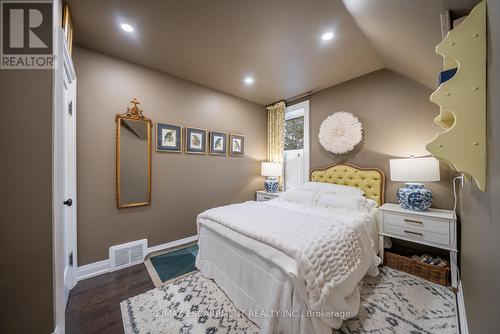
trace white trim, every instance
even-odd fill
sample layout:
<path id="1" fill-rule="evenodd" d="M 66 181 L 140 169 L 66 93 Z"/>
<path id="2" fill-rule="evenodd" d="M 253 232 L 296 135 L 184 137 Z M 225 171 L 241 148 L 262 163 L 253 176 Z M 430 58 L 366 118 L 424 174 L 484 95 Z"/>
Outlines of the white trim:
<path id="1" fill-rule="evenodd" d="M 63 216 L 63 209 L 60 205 L 64 199 L 63 190 L 63 181 L 62 177 L 63 169 L 63 156 L 62 154 L 63 148 L 62 110 L 62 77 L 58 69 L 60 61 L 59 43 L 60 39 L 59 30 L 55 27 L 53 39 L 56 66 L 53 71 L 52 104 L 53 109 L 52 122 L 52 191 L 52 223 L 53 255 L 53 299 L 54 327 L 65 329 L 65 323 L 64 312 L 65 308 L 64 293 L 64 263 L 65 259 L 63 246 L 64 242 L 64 236 L 62 232 Z M 57 2 L 53 2 L 55 8 Z"/>
<path id="2" fill-rule="evenodd" d="M 285 121 L 288 120 L 304 116 L 305 110 L 303 102 L 297 104 L 286 108 L 285 115 Z"/>
<path id="3" fill-rule="evenodd" d="M 147 254 L 149 254 L 167 249 L 176 247 L 193 242 L 198 240 L 198 236 L 194 235 L 186 238 L 181 239 L 166 243 L 150 247 L 147 250 Z"/>
<path id="4" fill-rule="evenodd" d="M 308 182 L 309 181 L 310 169 L 310 115 L 309 100 L 302 102 L 303 103 L 305 107 L 304 116 L 304 182 Z"/>
<path id="5" fill-rule="evenodd" d="M 84 280 L 93 277 L 104 274 L 110 272 L 109 259 L 105 259 L 97 262 L 92 263 L 78 267 L 77 272 L 77 277 L 78 281 Z M 147 248 L 146 255 L 162 250 L 176 247 L 193 242 L 198 240 L 198 236 L 196 235 L 185 238 L 154 246 Z"/>
<path id="6" fill-rule="evenodd" d="M 78 281 L 79 281 L 110 272 L 109 271 L 109 259 L 108 259 L 100 261 L 81 266 L 78 267 L 77 273 L 78 277 Z"/>
<path id="7" fill-rule="evenodd" d="M 461 280 L 460 280 L 458 284 L 457 300 L 458 316 L 460 328 L 460 333 L 463 334 L 468 334 L 468 326 L 466 316 L 465 303 L 463 293 L 463 288 Z"/>

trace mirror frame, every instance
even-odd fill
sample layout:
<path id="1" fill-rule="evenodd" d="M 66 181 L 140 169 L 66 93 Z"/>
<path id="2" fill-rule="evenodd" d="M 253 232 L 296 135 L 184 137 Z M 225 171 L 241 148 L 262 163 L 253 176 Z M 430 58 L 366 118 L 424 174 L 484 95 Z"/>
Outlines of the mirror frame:
<path id="1" fill-rule="evenodd" d="M 136 106 L 141 103 L 135 98 L 130 101 L 133 105 L 133 107 L 127 108 L 127 112 L 115 115 L 116 131 L 116 200 L 117 208 L 127 208 L 151 205 L 151 187 L 152 153 L 152 120 L 143 115 L 143 111 Z M 147 200 L 144 202 L 133 202 L 125 204 L 121 204 L 121 196 L 120 189 L 121 191 L 120 176 L 120 132 L 121 120 L 128 120 L 142 121 L 146 122 L 148 129 L 148 171 Z"/>

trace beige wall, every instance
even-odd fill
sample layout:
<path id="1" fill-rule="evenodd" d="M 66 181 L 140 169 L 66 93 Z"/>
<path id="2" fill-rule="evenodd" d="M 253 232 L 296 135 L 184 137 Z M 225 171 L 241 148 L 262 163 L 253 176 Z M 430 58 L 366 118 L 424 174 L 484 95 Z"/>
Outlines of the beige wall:
<path id="1" fill-rule="evenodd" d="M 147 237 L 150 247 L 196 234 L 195 216 L 206 209 L 225 204 L 253 199 L 255 190 L 262 188 L 263 179 L 260 175 L 260 161 L 265 159 L 265 137 L 266 120 L 264 107 L 217 91 L 76 46 L 74 53 L 74 59 L 78 80 L 77 112 L 78 116 L 78 254 L 79 266 L 107 258 L 109 246 Z M 152 152 L 152 206 L 117 210 L 115 200 L 115 130 L 114 115 L 125 111 L 132 97 L 137 97 L 141 102 L 140 106 L 153 121 L 245 134 L 245 157 L 226 157 Z"/>
<path id="2" fill-rule="evenodd" d="M 2 155 L 0 163 L 0 174 L 2 178 L 0 196 L 1 210 L 0 233 L 0 295 L 2 299 L 0 307 L 0 333 L 51 333 L 53 329 L 52 246 L 52 70 L 0 70 L 0 92 L 1 110 L 0 151 Z"/>
<path id="3" fill-rule="evenodd" d="M 432 91 L 428 88 L 388 70 L 380 70 L 313 94 L 310 99 L 311 159 L 311 168 L 323 167 L 335 162 L 344 161 L 368 167 L 378 167 L 384 170 L 387 176 L 386 189 L 386 202 L 397 202 L 395 194 L 402 184 L 389 181 L 389 159 L 401 157 L 429 155 L 424 146 L 440 129 L 432 122 L 439 110 L 437 106 L 428 101 Z M 359 118 L 363 125 L 364 131 L 364 138 L 361 144 L 351 152 L 345 155 L 337 156 L 328 152 L 321 147 L 318 140 L 318 133 L 321 122 L 329 115 L 338 111 L 349 111 Z M 451 208 L 453 204 L 453 196 L 451 192 L 451 183 L 449 167 L 441 166 L 441 182 L 431 183 L 425 185 L 434 192 L 434 201 L 433 206 L 441 208 Z"/>
<path id="4" fill-rule="evenodd" d="M 488 1 L 488 72 L 487 135 L 488 141 L 487 192 L 482 192 L 472 183 L 466 183 L 460 194 L 461 242 L 461 275 L 463 286 L 466 311 L 469 328 L 469 333 L 490 333 L 497 332 L 500 327 L 500 320 L 498 307 L 500 298 L 500 165 L 500 20 L 500 1 Z"/>

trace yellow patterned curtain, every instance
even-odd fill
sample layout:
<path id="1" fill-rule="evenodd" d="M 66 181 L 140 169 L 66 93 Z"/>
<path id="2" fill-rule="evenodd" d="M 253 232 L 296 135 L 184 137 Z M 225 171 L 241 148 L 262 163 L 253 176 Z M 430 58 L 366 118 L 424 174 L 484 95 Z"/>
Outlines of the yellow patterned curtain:
<path id="1" fill-rule="evenodd" d="M 284 154 L 284 140 L 285 118 L 285 112 L 286 106 L 283 100 L 270 106 L 266 107 L 268 112 L 267 119 L 267 160 L 270 162 L 278 162 L 282 163 Z M 283 181 L 281 177 L 279 179 L 279 186 L 281 190 L 283 187 Z"/>

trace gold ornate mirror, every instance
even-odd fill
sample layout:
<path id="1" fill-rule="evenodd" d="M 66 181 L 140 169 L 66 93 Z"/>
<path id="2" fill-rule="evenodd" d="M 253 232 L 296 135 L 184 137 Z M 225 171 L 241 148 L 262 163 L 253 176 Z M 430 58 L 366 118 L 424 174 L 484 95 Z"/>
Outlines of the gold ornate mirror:
<path id="1" fill-rule="evenodd" d="M 116 196 L 118 208 L 124 208 L 151 205 L 151 135 L 152 123 L 150 119 L 144 116 L 142 111 L 137 106 L 140 102 L 135 98 L 131 101 L 133 108 L 127 108 L 127 112 L 115 115 L 116 131 Z"/>

